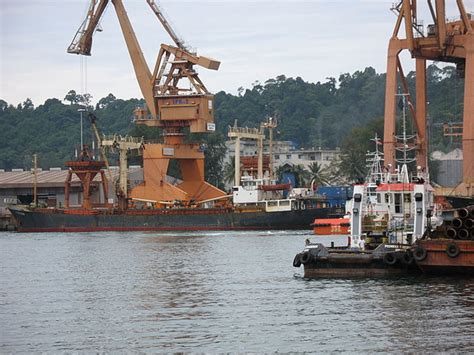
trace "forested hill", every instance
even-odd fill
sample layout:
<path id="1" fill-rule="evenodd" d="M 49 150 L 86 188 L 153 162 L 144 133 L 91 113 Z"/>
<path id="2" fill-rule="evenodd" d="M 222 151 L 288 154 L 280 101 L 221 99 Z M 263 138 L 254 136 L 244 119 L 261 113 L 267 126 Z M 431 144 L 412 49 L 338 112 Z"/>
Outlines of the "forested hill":
<path id="1" fill-rule="evenodd" d="M 267 80 L 264 84 L 254 83 L 253 88 L 240 92 L 239 96 L 235 96 L 221 92 L 216 95 L 216 107 L 217 121 L 221 126 L 232 125 L 235 118 L 241 126 L 251 126 L 265 119 L 265 115 L 278 116 L 278 129 L 281 139 L 294 141 L 297 145 L 305 147 L 322 147 L 333 148 L 340 145 L 343 138 L 354 126 L 363 124 L 369 120 L 379 117 L 383 117 L 385 75 L 376 73 L 373 68 L 367 68 L 363 71 L 358 71 L 351 75 L 347 74 L 341 75 L 338 80 L 330 77 L 326 82 L 310 83 L 306 82 L 301 78 L 287 78 L 283 75 L 273 79 Z"/>
<path id="2" fill-rule="evenodd" d="M 278 117 L 278 140 L 293 140 L 299 147 L 315 147 L 332 148 L 354 143 L 352 129 L 364 127 L 368 122 L 383 118 L 385 74 L 378 74 L 372 67 L 352 74 L 343 74 L 338 79 L 329 78 L 324 82 L 313 83 L 305 82 L 303 78 L 287 78 L 283 75 L 262 83 L 256 82 L 248 89 L 239 88 L 238 96 L 219 91 L 215 97 L 215 112 L 217 128 L 224 138 L 228 126 L 238 120 L 239 126 L 257 126 L 268 115 Z M 29 99 L 15 107 L 0 99 L 0 129 L 2 140 L 0 148 L 0 168 L 6 169 L 31 167 L 31 154 L 38 153 L 42 167 L 60 166 L 73 156 L 75 147 L 79 145 L 80 133 L 80 102 L 88 100 L 70 91 L 63 99 L 52 98 L 37 106 Z M 439 148 L 446 144 L 440 133 L 438 123 L 461 120 L 462 110 L 463 81 L 457 77 L 454 67 L 439 68 L 432 64 L 427 74 L 428 88 L 429 114 L 432 119 L 432 142 Z M 91 107 L 98 119 L 98 125 L 103 133 L 130 133 L 136 135 L 151 135 L 144 127 L 135 127 L 132 121 L 133 111 L 136 106 L 143 104 L 143 100 L 131 99 L 127 100 L 117 99 L 111 94 L 99 100 L 95 107 Z M 90 142 L 92 136 L 88 119 L 84 114 L 85 141 Z M 414 74 L 410 72 L 407 76 L 410 85 L 414 86 Z M 361 142 L 368 137 L 360 137 Z"/>

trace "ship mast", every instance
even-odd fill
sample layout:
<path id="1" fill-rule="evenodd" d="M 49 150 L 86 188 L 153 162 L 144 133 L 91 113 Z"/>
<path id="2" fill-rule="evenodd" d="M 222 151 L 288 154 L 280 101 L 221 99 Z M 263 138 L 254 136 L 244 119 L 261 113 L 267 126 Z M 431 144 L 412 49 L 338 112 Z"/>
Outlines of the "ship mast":
<path id="1" fill-rule="evenodd" d="M 398 164 L 401 164 L 401 170 L 399 167 L 398 171 L 399 181 L 405 183 L 411 182 L 408 175 L 407 165 L 416 161 L 416 157 L 409 157 L 409 153 L 414 152 L 416 146 L 410 143 L 416 138 L 416 135 L 407 135 L 406 116 L 406 101 L 408 94 L 397 94 L 397 96 L 400 96 L 402 101 L 402 131 L 400 135 L 394 135 L 397 143 L 396 148 L 395 148 L 397 152 L 402 152 L 401 156 L 396 157 L 395 160 Z"/>
<path id="2" fill-rule="evenodd" d="M 268 117 L 267 121 L 263 123 L 262 122 L 262 127 L 268 129 L 269 133 L 269 176 L 271 180 L 274 180 L 273 158 L 273 129 L 277 127 L 277 119 L 272 117 Z"/>
<path id="3" fill-rule="evenodd" d="M 374 138 L 370 140 L 375 143 L 375 152 L 367 152 L 367 160 L 369 171 L 366 181 L 369 183 L 380 183 L 385 181 L 384 174 L 382 169 L 383 157 L 383 152 L 379 150 L 379 145 L 382 144 L 376 133 Z"/>

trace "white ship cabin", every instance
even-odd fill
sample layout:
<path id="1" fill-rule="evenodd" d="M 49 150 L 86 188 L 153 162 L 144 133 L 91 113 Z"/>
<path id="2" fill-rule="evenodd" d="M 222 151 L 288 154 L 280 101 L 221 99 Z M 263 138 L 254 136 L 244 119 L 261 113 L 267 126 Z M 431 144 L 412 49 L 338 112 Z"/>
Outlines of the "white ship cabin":
<path id="1" fill-rule="evenodd" d="M 434 207 L 434 190 L 420 174 L 410 180 L 406 171 L 403 167 L 400 174 L 388 175 L 384 182 L 376 185 L 368 184 L 354 186 L 354 196 L 348 207 L 351 212 L 351 229 L 352 238 L 357 242 L 362 234 L 385 231 L 388 233 L 389 243 L 394 244 L 410 244 L 423 235 L 426 227 L 426 213 Z"/>
<path id="2" fill-rule="evenodd" d="M 430 208 L 434 203 L 434 199 L 433 194 L 434 190 L 429 184 L 425 182 L 425 178 L 421 173 L 409 179 L 405 164 L 399 173 L 392 175 L 388 174 L 387 179 L 382 183 L 375 186 L 370 186 L 372 189 L 372 195 L 368 202 L 368 213 L 371 209 L 377 214 L 388 214 L 392 220 L 398 218 L 407 219 L 412 219 L 417 212 L 414 207 L 417 198 L 422 200 L 425 208 Z M 375 190 L 375 196 L 373 193 Z M 371 195 L 369 191 L 368 195 Z"/>
<path id="3" fill-rule="evenodd" d="M 288 187 L 284 184 L 277 185 L 275 182 L 268 179 L 256 179 L 250 176 L 241 176 L 241 186 L 233 186 L 233 201 L 236 206 L 247 207 L 256 207 L 264 209 L 267 212 L 291 211 L 295 206 L 295 199 L 287 198 L 284 197 L 283 192 Z"/>

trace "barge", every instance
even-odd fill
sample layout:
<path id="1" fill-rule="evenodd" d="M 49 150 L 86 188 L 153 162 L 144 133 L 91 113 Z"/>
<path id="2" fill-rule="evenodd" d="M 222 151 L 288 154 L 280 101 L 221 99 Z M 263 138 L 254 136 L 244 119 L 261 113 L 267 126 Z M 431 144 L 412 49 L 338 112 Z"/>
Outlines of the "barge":
<path id="1" fill-rule="evenodd" d="M 442 225 L 426 235 L 415 243 L 413 250 L 414 259 L 418 267 L 426 274 L 445 275 L 474 275 L 474 205 L 463 208 L 445 212 L 446 218 Z"/>

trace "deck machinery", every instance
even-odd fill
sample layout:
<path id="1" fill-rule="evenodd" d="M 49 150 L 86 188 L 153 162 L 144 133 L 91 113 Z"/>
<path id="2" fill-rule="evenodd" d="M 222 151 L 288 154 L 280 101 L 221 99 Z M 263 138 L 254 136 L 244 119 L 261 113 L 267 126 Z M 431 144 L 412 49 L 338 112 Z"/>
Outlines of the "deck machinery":
<path id="1" fill-rule="evenodd" d="M 408 100 L 408 105 L 416 127 L 416 157 L 417 165 L 424 169 L 427 165 L 427 151 L 428 144 L 426 132 L 426 60 L 455 63 L 461 76 L 465 79 L 463 124 L 462 131 L 463 165 L 463 182 L 455 193 L 466 195 L 474 195 L 474 30 L 474 22 L 466 11 L 462 0 L 456 0 L 456 7 L 459 15 L 459 19 L 451 21 L 446 20 L 446 5 L 444 0 L 426 0 L 431 17 L 432 24 L 427 25 L 425 33 L 422 23 L 418 17 L 420 1 L 414 0 L 401 0 L 392 8 L 397 15 L 396 25 L 389 43 L 388 53 L 385 104 L 384 141 L 385 164 L 394 164 L 396 159 L 397 144 L 396 137 L 396 114 L 398 85 L 397 80 L 397 72 L 400 78 L 402 89 Z M 404 75 L 399 55 L 402 50 L 408 50 L 416 62 L 416 105 L 409 92 L 408 84 Z M 402 24 L 404 24 L 405 38 L 398 38 L 402 31 Z"/>
<path id="2" fill-rule="evenodd" d="M 185 129 L 192 133 L 214 132 L 215 128 L 214 119 L 213 97 L 199 77 L 193 66 L 197 65 L 212 70 L 218 70 L 220 62 L 191 52 L 170 26 L 159 7 L 153 0 L 146 1 L 176 45 L 161 44 L 156 63 L 152 73 L 149 69 L 124 6 L 122 0 L 111 0 L 116 12 L 133 65 L 139 86 L 146 103 L 146 108 L 137 108 L 135 112 L 136 124 L 161 128 L 164 136 L 163 143 L 157 144 L 143 144 L 144 183 L 131 190 L 128 197 L 132 199 L 153 201 L 157 207 L 176 201 L 201 201 L 223 197 L 226 193 L 204 181 L 204 153 L 198 144 L 184 142 Z M 68 53 L 90 55 L 91 51 L 93 35 L 110 0 L 91 0 L 87 16 L 81 25 L 68 49 Z M 175 186 L 165 180 L 170 160 L 178 160 L 183 182 Z M 183 78 L 190 83 L 185 89 L 182 85 Z"/>

